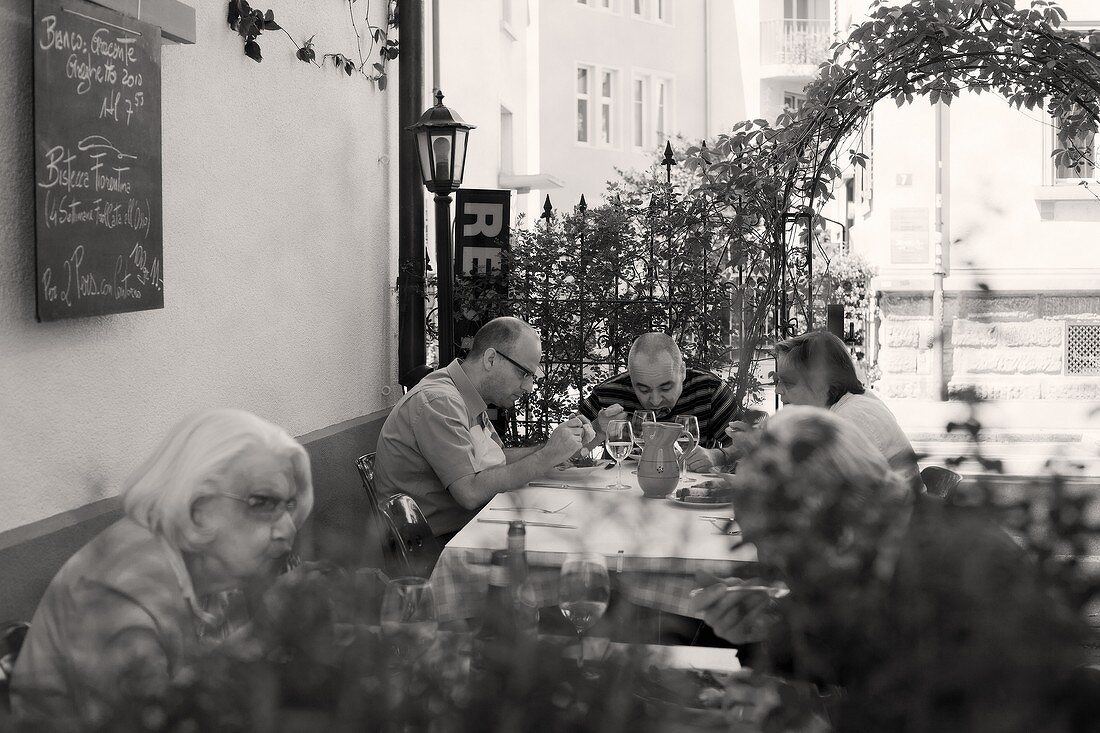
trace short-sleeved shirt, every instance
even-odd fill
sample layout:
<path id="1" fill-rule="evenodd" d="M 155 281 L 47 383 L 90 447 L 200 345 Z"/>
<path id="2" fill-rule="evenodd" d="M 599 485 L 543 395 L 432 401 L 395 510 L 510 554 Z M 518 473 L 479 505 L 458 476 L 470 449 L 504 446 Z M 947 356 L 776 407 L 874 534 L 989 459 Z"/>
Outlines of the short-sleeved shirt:
<path id="1" fill-rule="evenodd" d="M 378 491 L 386 497 L 400 492 L 412 496 L 417 502 L 435 535 L 439 536 L 457 531 L 472 519 L 476 511 L 463 508 L 450 493 L 449 488 L 460 479 L 506 462 L 501 441 L 486 414 L 486 404 L 462 368 L 459 359 L 428 375 L 395 405 L 384 424 L 378 440 L 375 463 L 375 480 Z"/>
<path id="2" fill-rule="evenodd" d="M 20 714 L 59 720 L 81 720 L 86 724 L 109 711 L 104 706 L 116 693 L 117 677 L 126 662 L 124 641 L 139 636 L 155 641 L 158 654 L 141 660 L 146 683 L 167 683 L 185 657 L 200 641 L 200 632 L 210 631 L 211 616 L 200 609 L 181 555 L 164 540 L 130 518 L 123 518 L 93 539 L 66 562 L 49 585 L 33 617 L 12 676 L 12 705 Z"/>
<path id="3" fill-rule="evenodd" d="M 688 368 L 686 373 L 681 394 L 670 414 L 669 418 L 681 415 L 694 415 L 699 421 L 701 443 L 705 446 L 725 442 L 724 428 L 734 419 L 736 408 L 735 396 L 729 384 L 713 373 Z M 636 395 L 628 372 L 624 372 L 596 386 L 580 404 L 580 413 L 592 421 L 600 410 L 614 404 L 620 404 L 627 412 L 643 409 Z"/>
<path id="4" fill-rule="evenodd" d="M 910 442 L 890 410 L 873 392 L 867 391 L 862 394 L 846 393 L 829 409 L 858 428 L 867 440 L 879 450 L 889 463 L 891 468 L 901 473 L 909 484 L 917 488 L 921 487 L 921 482 L 914 452 Z"/>

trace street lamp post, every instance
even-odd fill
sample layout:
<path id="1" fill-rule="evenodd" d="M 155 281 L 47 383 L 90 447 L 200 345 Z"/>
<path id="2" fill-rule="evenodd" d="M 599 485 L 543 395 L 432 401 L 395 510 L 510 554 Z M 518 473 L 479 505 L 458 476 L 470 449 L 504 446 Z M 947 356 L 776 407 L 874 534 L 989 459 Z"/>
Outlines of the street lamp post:
<path id="1" fill-rule="evenodd" d="M 438 310 L 439 366 L 446 366 L 454 357 L 453 318 L 453 259 L 450 214 L 451 193 L 461 186 L 464 170 L 469 130 L 476 127 L 465 123 L 457 113 L 442 104 L 443 94 L 438 88 L 435 93 L 436 104 L 423 113 L 417 123 L 406 128 L 415 133 L 422 181 L 427 190 L 435 194 L 437 295 Z"/>

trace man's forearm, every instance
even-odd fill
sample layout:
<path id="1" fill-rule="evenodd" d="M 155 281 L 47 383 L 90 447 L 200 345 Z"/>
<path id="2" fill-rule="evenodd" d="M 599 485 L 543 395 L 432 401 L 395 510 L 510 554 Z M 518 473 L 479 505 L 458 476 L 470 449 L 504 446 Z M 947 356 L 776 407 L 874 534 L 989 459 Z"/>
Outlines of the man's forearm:
<path id="1" fill-rule="evenodd" d="M 449 489 L 456 501 L 466 509 L 473 510 L 485 505 L 496 494 L 521 487 L 544 474 L 559 462 L 556 457 L 543 447 L 538 447 L 523 457 L 503 465 L 487 469 L 476 474 L 464 477 L 453 483 Z"/>
<path id="2" fill-rule="evenodd" d="M 504 452 L 507 462 L 510 464 L 534 453 L 541 449 L 544 445 L 537 445 L 533 446 L 529 446 L 510 448 L 505 448 Z"/>

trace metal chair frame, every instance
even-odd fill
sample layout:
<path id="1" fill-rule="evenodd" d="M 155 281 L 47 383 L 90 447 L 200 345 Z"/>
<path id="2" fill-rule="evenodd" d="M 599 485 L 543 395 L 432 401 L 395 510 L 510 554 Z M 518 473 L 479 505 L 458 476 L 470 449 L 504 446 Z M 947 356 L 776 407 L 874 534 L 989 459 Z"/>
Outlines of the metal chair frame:
<path id="1" fill-rule="evenodd" d="M 919 473 L 928 495 L 945 500 L 949 498 L 954 490 L 961 482 L 963 477 L 958 473 L 950 469 L 939 466 L 928 466 Z"/>

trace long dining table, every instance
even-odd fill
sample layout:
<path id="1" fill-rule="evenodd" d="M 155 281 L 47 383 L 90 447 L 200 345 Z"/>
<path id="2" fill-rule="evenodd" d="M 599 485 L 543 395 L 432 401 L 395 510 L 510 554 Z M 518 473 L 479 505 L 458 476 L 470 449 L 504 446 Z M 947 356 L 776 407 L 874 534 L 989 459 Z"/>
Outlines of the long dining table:
<path id="1" fill-rule="evenodd" d="M 619 593 L 631 603 L 685 616 L 700 617 L 692 605 L 691 590 L 699 586 L 699 572 L 721 577 L 739 576 L 756 560 L 756 548 L 750 543 L 742 543 L 739 534 L 724 533 L 722 520 L 712 522 L 709 517 L 733 517 L 731 506 L 685 505 L 666 498 L 645 498 L 639 488 L 633 460 L 623 463 L 622 478 L 628 489 L 618 490 L 605 488 L 616 480 L 616 471 L 600 466 L 593 468 L 556 468 L 534 482 L 526 487 L 496 495 L 445 547 L 431 577 L 440 622 L 474 618 L 481 613 L 487 593 L 489 565 L 493 551 L 507 548 L 508 520 L 523 519 L 526 524 L 526 550 L 529 590 L 539 607 L 556 606 L 559 570 L 569 554 L 583 551 L 603 555 Z M 707 477 L 689 472 L 682 475 L 680 486 L 688 486 Z"/>

